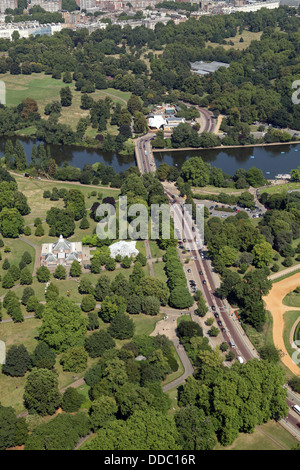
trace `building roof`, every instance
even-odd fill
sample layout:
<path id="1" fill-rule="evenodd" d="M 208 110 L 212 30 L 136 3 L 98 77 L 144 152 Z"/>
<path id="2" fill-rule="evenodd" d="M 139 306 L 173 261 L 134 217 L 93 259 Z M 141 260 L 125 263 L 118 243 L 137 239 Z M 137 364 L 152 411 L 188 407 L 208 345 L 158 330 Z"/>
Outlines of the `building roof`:
<path id="1" fill-rule="evenodd" d="M 228 68 L 229 64 L 228 63 L 213 61 L 209 63 L 205 63 L 201 61 L 196 61 L 198 62 L 191 63 L 191 67 L 192 71 L 198 74 L 203 75 L 210 73 L 212 73 L 219 69 L 220 67 L 224 67 Z"/>
<path id="2" fill-rule="evenodd" d="M 53 243 L 52 250 L 52 252 L 56 251 L 55 252 L 63 250 L 64 251 L 69 251 L 71 248 L 71 243 L 64 239 L 62 235 L 60 235 L 59 240 L 55 243 Z"/>
<path id="3" fill-rule="evenodd" d="M 167 124 L 167 121 L 161 116 L 163 115 L 156 115 L 150 118 L 149 117 L 148 123 L 149 127 L 158 129 L 162 127 Z"/>

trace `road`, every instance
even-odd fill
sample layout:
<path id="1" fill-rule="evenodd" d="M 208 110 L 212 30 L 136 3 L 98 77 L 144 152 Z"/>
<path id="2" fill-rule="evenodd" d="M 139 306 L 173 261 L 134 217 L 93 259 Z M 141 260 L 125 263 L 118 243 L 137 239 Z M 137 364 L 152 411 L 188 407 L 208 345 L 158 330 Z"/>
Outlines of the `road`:
<path id="1" fill-rule="evenodd" d="M 219 298 L 216 294 L 217 281 L 218 277 L 214 272 L 211 263 L 207 256 L 207 247 L 204 246 L 199 249 L 193 249 L 189 252 L 194 259 L 196 270 L 194 270 L 196 285 L 200 287 L 210 308 L 214 305 L 216 309 L 214 312 L 218 314 L 222 323 L 221 326 L 223 338 L 229 345 L 232 350 L 246 361 L 255 358 L 259 358 L 259 355 L 245 334 L 238 320 L 227 301 Z M 292 391 L 286 385 L 287 395 L 287 403 L 289 410 L 287 417 L 280 420 L 280 424 L 300 441 L 300 428 L 298 425 L 300 422 L 300 418 L 291 407 L 295 404 L 300 405 L 300 396 Z M 172 206 L 172 210 L 174 221 L 176 227 L 176 218 L 180 219 L 184 202 L 178 196 L 178 192 L 174 187 L 174 191 L 164 188 L 166 193 Z M 193 221 L 191 224 L 185 224 L 186 242 L 192 242 L 194 246 L 195 232 L 191 229 Z"/>
<path id="2" fill-rule="evenodd" d="M 153 134 L 148 133 L 140 138 L 136 141 L 135 152 L 136 157 L 137 165 L 143 175 L 143 173 L 155 172 L 156 170 L 155 160 L 154 160 L 151 147 L 150 140 L 154 137 Z"/>
<path id="3" fill-rule="evenodd" d="M 230 346 L 237 356 L 238 355 L 242 357 L 246 360 L 251 359 L 253 356 L 249 350 L 254 348 L 249 344 L 246 336 L 242 339 L 240 334 L 236 327 L 233 324 L 235 320 L 229 306 L 215 294 L 216 285 L 215 284 L 216 280 L 212 273 L 212 267 L 206 255 L 207 248 L 203 247 L 200 254 L 198 249 L 192 249 L 190 253 L 194 260 L 197 272 L 197 277 L 195 280 L 197 287 L 201 287 L 209 307 L 214 306 L 220 318 L 217 320 L 222 322 L 221 328 L 225 328 L 225 331 L 221 331 L 225 341 L 229 344 L 233 341 L 234 346 Z M 165 191 L 172 205 L 172 210 L 177 221 L 181 219 L 181 211 L 184 200 L 180 201 L 178 197 L 173 198 L 174 195 L 168 190 Z M 195 237 L 195 232 L 192 231 L 193 222 L 190 219 L 190 224 L 184 226 L 188 237 L 187 242 L 193 242 Z"/>

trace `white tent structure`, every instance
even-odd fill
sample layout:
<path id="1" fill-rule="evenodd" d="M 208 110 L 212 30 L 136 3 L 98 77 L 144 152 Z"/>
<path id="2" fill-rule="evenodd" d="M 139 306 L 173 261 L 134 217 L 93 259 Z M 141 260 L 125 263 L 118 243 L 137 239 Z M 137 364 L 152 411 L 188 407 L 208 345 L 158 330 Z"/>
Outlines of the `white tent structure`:
<path id="1" fill-rule="evenodd" d="M 114 258 L 118 255 L 122 255 L 122 258 L 126 256 L 130 257 L 131 256 L 137 256 L 139 252 L 136 248 L 136 241 L 119 241 L 109 246 L 110 251 L 110 255 L 113 259 Z"/>

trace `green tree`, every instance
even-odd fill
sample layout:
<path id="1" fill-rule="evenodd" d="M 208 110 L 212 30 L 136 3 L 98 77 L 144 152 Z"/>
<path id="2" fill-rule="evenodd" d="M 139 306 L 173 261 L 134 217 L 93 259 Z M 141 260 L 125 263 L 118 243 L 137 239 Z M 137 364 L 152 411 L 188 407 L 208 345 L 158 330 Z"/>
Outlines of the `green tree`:
<path id="1" fill-rule="evenodd" d="M 179 410 L 175 416 L 175 422 L 178 430 L 179 442 L 180 447 L 186 450 L 213 450 L 217 442 L 214 427 L 214 423 L 212 418 L 205 415 L 204 411 L 194 406 L 190 405 Z"/>
<path id="2" fill-rule="evenodd" d="M 102 395 L 93 402 L 90 408 L 89 413 L 92 425 L 92 430 L 96 431 L 106 425 L 110 422 L 116 419 L 116 415 L 118 410 L 118 406 L 116 402 L 115 398 L 108 396 Z"/>
<path id="3" fill-rule="evenodd" d="M 83 296 L 81 303 L 81 309 L 85 312 L 89 312 L 95 309 L 96 305 L 96 301 L 93 295 L 91 294 L 87 294 Z"/>
<path id="4" fill-rule="evenodd" d="M 56 359 L 56 355 L 55 353 L 45 342 L 39 341 L 33 352 L 32 357 L 31 356 L 33 366 L 37 368 L 50 369 L 55 365 Z"/>
<path id="5" fill-rule="evenodd" d="M 31 359 L 29 354 L 27 350 L 23 344 L 18 346 L 14 345 L 9 348 L 6 357 L 6 362 L 2 366 L 2 371 L 5 375 L 9 375 L 13 377 L 23 377 L 27 371 L 31 368 Z"/>
<path id="6" fill-rule="evenodd" d="M 53 275 L 56 279 L 65 280 L 67 276 L 66 268 L 62 265 L 58 265 Z"/>
<path id="7" fill-rule="evenodd" d="M 61 104 L 63 107 L 67 107 L 71 106 L 72 102 L 72 93 L 70 87 L 64 87 L 66 88 L 61 88 L 60 93 L 61 100 Z"/>
<path id="8" fill-rule="evenodd" d="M 27 267 L 25 267 L 21 270 L 20 279 L 20 284 L 23 285 L 28 285 L 32 284 L 33 280 L 32 275 L 30 271 Z"/>
<path id="9" fill-rule="evenodd" d="M 83 397 L 78 391 L 78 390 L 72 387 L 70 387 L 64 392 L 62 400 L 62 408 L 65 412 L 69 413 L 73 413 L 78 411 L 83 401 Z"/>
<path id="10" fill-rule="evenodd" d="M 82 269 L 81 264 L 76 260 L 74 260 L 71 265 L 70 270 L 70 276 L 73 277 L 79 277 L 81 275 Z"/>
<path id="11" fill-rule="evenodd" d="M 97 357 L 102 356 L 105 351 L 114 347 L 115 343 L 113 339 L 109 333 L 102 330 L 94 333 L 86 338 L 85 339 L 85 347 L 90 357 L 94 358 Z"/>
<path id="12" fill-rule="evenodd" d="M 46 283 L 47 282 L 50 280 L 50 274 L 51 276 L 49 269 L 45 266 L 40 266 L 42 267 L 38 268 L 36 272 L 37 280 L 40 282 Z"/>
<path id="13" fill-rule="evenodd" d="M 84 338 L 86 331 L 86 320 L 83 316 L 80 307 L 75 304 L 71 301 L 60 296 L 56 301 L 48 303 L 45 307 L 42 320 L 42 324 L 39 331 L 39 339 L 47 343 L 52 348 L 59 352 L 63 352 L 70 347 L 79 346 L 83 344 Z"/>
<path id="14" fill-rule="evenodd" d="M 116 314 L 111 323 L 108 329 L 108 333 L 113 337 L 117 339 L 128 339 L 132 337 L 134 333 L 135 327 L 133 320 L 126 314 Z"/>
<path id="15" fill-rule="evenodd" d="M 62 354 L 60 361 L 63 367 L 64 372 L 65 371 L 78 373 L 83 371 L 87 367 L 87 363 L 88 355 L 84 348 L 85 347 L 73 347 L 70 348 Z"/>
<path id="16" fill-rule="evenodd" d="M 25 406 L 31 413 L 35 412 L 43 416 L 54 414 L 58 407 L 60 406 L 62 398 L 58 388 L 58 382 L 57 375 L 53 372 L 47 369 L 40 369 L 34 368 L 29 374 L 26 381 L 24 391 L 24 402 Z"/>

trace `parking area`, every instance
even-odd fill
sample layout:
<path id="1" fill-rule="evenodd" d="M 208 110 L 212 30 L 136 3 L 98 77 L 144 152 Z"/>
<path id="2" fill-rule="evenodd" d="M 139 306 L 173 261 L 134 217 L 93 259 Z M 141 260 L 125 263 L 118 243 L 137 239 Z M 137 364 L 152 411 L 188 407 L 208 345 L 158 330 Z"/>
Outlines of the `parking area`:
<path id="1" fill-rule="evenodd" d="M 248 208 L 244 208 L 238 205 L 233 205 L 217 203 L 211 202 L 213 201 L 204 200 L 200 202 L 208 208 L 210 215 L 215 217 L 226 218 L 230 216 L 234 216 L 241 211 L 247 212 L 250 218 L 258 218 L 263 217 L 264 213 L 262 209 L 257 206 L 252 210 Z M 200 204 L 197 201 L 196 204 Z"/>

